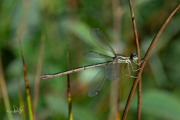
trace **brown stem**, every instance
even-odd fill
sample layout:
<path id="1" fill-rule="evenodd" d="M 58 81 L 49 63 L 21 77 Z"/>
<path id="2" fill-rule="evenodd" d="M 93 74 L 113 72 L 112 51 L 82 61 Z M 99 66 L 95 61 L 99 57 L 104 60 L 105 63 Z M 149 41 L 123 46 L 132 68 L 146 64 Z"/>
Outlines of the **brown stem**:
<path id="1" fill-rule="evenodd" d="M 69 112 L 69 120 L 73 120 L 72 107 L 72 101 L 71 96 L 70 83 L 70 78 L 68 73 L 67 75 L 67 88 L 68 98 Z M 67 70 L 69 70 L 69 56 L 68 45 L 67 48 Z"/>
<path id="2" fill-rule="evenodd" d="M 11 111 L 10 103 L 7 90 L 6 86 L 6 82 L 4 76 L 3 67 L 1 58 L 1 54 L 0 56 L 0 83 L 1 95 L 4 101 L 4 105 L 6 110 L 8 120 L 12 120 L 13 118 L 13 116 L 11 112 L 7 112 L 10 111 Z"/>
<path id="3" fill-rule="evenodd" d="M 18 40 L 19 38 L 19 43 L 21 51 L 23 66 L 24 78 L 26 90 L 27 104 L 28 106 L 29 120 L 33 120 L 32 109 L 31 102 L 32 104 L 31 99 L 30 90 L 28 81 L 26 69 L 24 57 L 21 43 L 21 40 L 18 32 L 17 31 Z"/>
<path id="4" fill-rule="evenodd" d="M 111 95 L 110 100 L 110 111 L 109 118 L 107 119 L 112 120 L 119 120 L 121 119 L 120 114 L 120 79 L 122 78 L 120 78 L 116 80 L 111 82 L 111 90 L 110 97 Z M 121 9 L 120 11 L 121 7 L 120 4 L 118 0 L 112 0 L 112 5 L 113 21 L 113 28 L 114 32 L 113 37 L 113 43 L 116 43 L 114 44 L 118 46 L 114 46 L 116 47 L 120 47 L 118 45 L 120 39 L 120 31 L 121 15 Z"/>
<path id="5" fill-rule="evenodd" d="M 38 98 L 39 88 L 40 81 L 40 77 L 42 66 L 42 61 L 44 50 L 44 42 L 45 38 L 46 37 L 42 36 L 41 41 L 39 53 L 38 64 L 37 63 L 36 74 L 34 88 L 33 103 L 33 114 L 34 120 L 36 120 L 36 110 Z"/>
<path id="6" fill-rule="evenodd" d="M 140 65 L 140 53 L 139 45 L 138 34 L 135 20 L 134 13 L 132 5 L 132 1 L 130 0 L 129 1 L 130 8 L 132 20 L 134 32 L 136 44 L 136 51 L 138 58 L 138 62 Z M 141 84 L 141 78 L 138 83 L 138 100 L 137 115 L 137 120 L 140 120 L 141 118 L 141 87 L 142 89 Z M 139 70 L 140 66 L 139 64 L 138 67 Z"/>
<path id="7" fill-rule="evenodd" d="M 180 7 L 180 4 L 178 4 L 171 14 L 170 14 L 163 24 L 162 26 L 156 35 L 151 43 L 151 44 L 148 49 L 145 55 L 144 60 L 140 67 L 142 68 L 138 71 L 137 77 L 135 80 L 131 89 L 131 91 L 127 101 L 125 109 L 123 114 L 123 118 L 121 119 L 125 120 L 126 119 L 130 104 L 131 101 L 135 91 L 137 84 L 139 81 L 139 79 L 138 78 L 141 77 L 142 72 L 149 56 L 152 50 L 152 49 L 156 43 L 158 39 L 165 27 L 168 23 L 172 17 Z"/>

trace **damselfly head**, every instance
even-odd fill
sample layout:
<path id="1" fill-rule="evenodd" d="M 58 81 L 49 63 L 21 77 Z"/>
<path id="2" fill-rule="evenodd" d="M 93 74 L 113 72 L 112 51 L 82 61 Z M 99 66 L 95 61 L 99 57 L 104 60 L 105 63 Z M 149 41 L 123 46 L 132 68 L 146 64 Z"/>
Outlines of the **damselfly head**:
<path id="1" fill-rule="evenodd" d="M 130 58 L 132 60 L 137 61 L 138 59 L 137 55 L 135 53 L 131 53 Z"/>

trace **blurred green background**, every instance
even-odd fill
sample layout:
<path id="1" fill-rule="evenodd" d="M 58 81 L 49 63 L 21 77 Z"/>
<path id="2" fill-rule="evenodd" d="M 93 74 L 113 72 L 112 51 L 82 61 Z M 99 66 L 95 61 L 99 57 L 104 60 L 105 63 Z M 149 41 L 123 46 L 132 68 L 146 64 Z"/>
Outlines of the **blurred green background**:
<path id="1" fill-rule="evenodd" d="M 26 97 L 23 71 L 21 55 L 16 31 L 18 31 L 22 41 L 22 45 L 31 93 L 33 99 L 35 79 L 38 63 L 39 51 L 42 44 L 41 39 L 45 37 L 44 46 L 44 51 L 42 63 L 42 74 L 47 73 L 56 73 L 67 69 L 66 54 L 68 44 L 70 59 L 70 68 L 74 68 L 100 62 L 106 60 L 88 59 L 82 56 L 83 53 L 91 50 L 105 53 L 91 40 L 89 32 L 91 28 L 100 28 L 105 34 L 112 46 L 118 53 L 129 54 L 136 51 L 135 42 L 130 12 L 128 0 L 100 0 L 96 1 L 88 0 L 35 0 L 31 1 L 19 0 L 0 0 L 0 51 L 10 104 L 13 110 L 13 105 L 19 107 L 18 89 L 21 88 L 23 92 L 23 96 L 25 104 L 25 110 L 27 111 Z M 142 74 L 142 120 L 180 120 L 180 9 L 173 17 L 163 32 L 153 50 Z M 97 96 L 90 98 L 87 94 L 88 87 L 93 77 L 98 72 L 98 67 L 76 73 L 70 74 L 72 96 L 73 114 L 74 120 L 111 120 L 110 113 L 111 106 L 110 101 L 112 95 L 110 95 L 112 87 L 111 82 L 107 79 L 101 91 Z M 176 0 L 132 0 L 135 14 L 135 18 L 138 30 L 140 43 L 141 59 L 144 56 L 152 40 L 166 18 L 180 1 Z M 67 85 L 66 76 L 59 77 L 46 80 L 40 80 L 38 100 L 36 114 L 38 120 L 63 120 L 68 119 L 68 110 Z M 134 80 L 126 76 L 121 73 L 120 88 L 120 115 L 122 115 L 126 101 Z M 137 109 L 137 95 L 134 95 L 130 108 L 127 119 L 130 120 L 136 119 Z M 7 116 L 2 95 L 0 93 L 0 120 L 6 120 Z M 14 118 L 21 116 L 14 113 Z"/>

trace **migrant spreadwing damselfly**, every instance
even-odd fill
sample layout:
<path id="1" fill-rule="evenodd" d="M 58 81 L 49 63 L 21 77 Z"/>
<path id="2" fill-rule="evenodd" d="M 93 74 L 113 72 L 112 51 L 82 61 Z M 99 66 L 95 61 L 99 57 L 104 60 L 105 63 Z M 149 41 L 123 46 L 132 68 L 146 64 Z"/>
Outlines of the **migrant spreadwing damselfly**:
<path id="1" fill-rule="evenodd" d="M 113 57 L 96 52 L 92 51 L 90 51 L 84 54 L 85 57 L 96 58 L 109 58 L 112 60 L 101 63 L 85 66 L 69 70 L 57 73 L 51 74 L 45 74 L 41 75 L 42 79 L 46 79 L 55 77 L 59 76 L 76 72 L 87 69 L 95 67 L 106 66 L 101 71 L 97 73 L 89 87 L 88 92 L 88 96 L 92 97 L 93 96 L 97 95 L 98 93 L 101 89 L 104 82 L 106 78 L 110 80 L 114 80 L 118 78 L 120 76 L 119 67 L 118 63 L 126 63 L 127 67 L 128 65 L 129 75 L 125 74 L 127 76 L 135 78 L 135 77 L 131 75 L 130 68 L 129 66 L 131 66 L 132 70 L 135 71 L 131 62 L 131 61 L 135 63 L 135 64 L 139 64 L 137 62 L 138 58 L 135 53 L 131 53 L 131 55 L 116 54 L 113 48 L 111 47 L 106 38 L 102 32 L 99 28 L 95 28 L 90 31 L 90 34 L 95 43 L 105 50 L 110 52 L 114 55 Z M 126 69 L 126 66 L 125 67 Z"/>

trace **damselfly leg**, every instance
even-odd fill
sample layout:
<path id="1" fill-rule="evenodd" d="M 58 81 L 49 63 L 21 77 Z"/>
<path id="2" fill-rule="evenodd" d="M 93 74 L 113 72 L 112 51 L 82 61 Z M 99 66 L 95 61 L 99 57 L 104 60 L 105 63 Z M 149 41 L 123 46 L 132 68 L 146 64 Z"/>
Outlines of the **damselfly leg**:
<path id="1" fill-rule="evenodd" d="M 131 62 L 132 61 L 128 61 L 125 66 L 123 72 L 123 74 L 129 77 L 134 78 L 139 78 L 137 77 L 136 77 L 132 75 L 131 76 L 131 71 L 129 66 L 131 66 L 132 71 L 135 72 L 141 69 L 141 68 L 135 70 Z M 125 70 L 128 65 L 128 70 L 129 74 L 127 74 L 126 75 Z"/>

